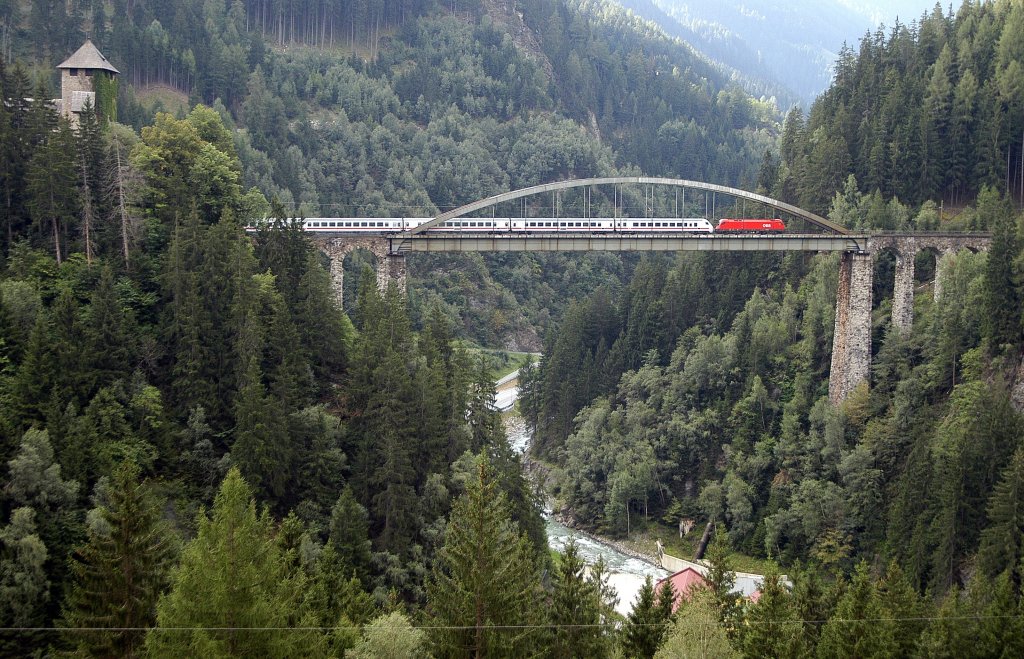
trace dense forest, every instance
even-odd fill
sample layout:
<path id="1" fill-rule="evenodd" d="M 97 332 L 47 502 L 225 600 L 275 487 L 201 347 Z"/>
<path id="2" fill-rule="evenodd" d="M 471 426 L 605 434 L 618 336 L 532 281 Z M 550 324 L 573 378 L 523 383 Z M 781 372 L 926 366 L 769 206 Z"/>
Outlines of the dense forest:
<path id="1" fill-rule="evenodd" d="M 915 207 L 929 200 L 959 208 L 974 198 L 983 186 L 993 186 L 1019 200 L 1024 197 L 1024 16 L 1019 2 L 966 2 L 954 13 L 944 14 L 941 5 L 910 27 L 898 22 L 887 31 L 882 27 L 861 39 L 858 51 L 848 47 L 839 54 L 833 86 L 813 104 L 806 116 L 796 108 L 786 118 L 781 145 L 781 166 L 771 189 L 778 196 L 812 210 L 827 211 L 833 195 L 852 174 L 856 190 L 868 194 L 878 191 L 883 199 L 896 198 Z"/>
<path id="2" fill-rule="evenodd" d="M 913 330 L 902 334 L 891 326 L 892 256 L 881 255 L 876 262 L 872 376 L 840 406 L 832 406 L 827 397 L 836 290 L 837 256 L 766 257 L 763 263 L 702 254 L 642 260 L 621 293 L 605 288 L 570 306 L 524 382 L 523 412 L 536 430 L 533 453 L 554 467 L 553 481 L 565 513 L 596 530 L 620 536 L 661 527 L 673 535 L 680 518 L 713 523 L 723 545 L 788 566 L 797 576 L 766 620 L 754 613 L 765 601 L 738 614 L 728 610 L 728 598 L 711 598 L 727 649 L 756 656 L 905 656 L 997 656 L 1024 643 L 1018 623 L 1002 628 L 995 617 L 1021 615 L 1024 434 L 1020 392 L 1022 347 L 1021 282 L 1020 115 L 1013 105 L 1022 58 L 1024 7 L 1019 2 L 967 3 L 948 17 L 938 10 L 919 24 L 869 36 L 840 60 L 834 85 L 804 115 L 791 111 L 780 136 L 781 157 L 765 155 L 760 182 L 776 195 L 829 213 L 831 219 L 862 230 L 990 230 L 994 242 L 988 254 L 920 255 Z M 843 618 L 802 639 L 776 638 L 770 648 L 746 645 L 750 634 L 763 644 L 771 635 L 735 627 L 741 623 L 774 626 L 784 620 Z M 944 84 L 951 103 L 960 84 L 973 85 L 964 124 L 954 127 L 957 115 L 931 106 Z M 807 578 L 839 584 L 825 600 L 807 604 Z M 849 619 L 915 617 L 919 620 L 855 629 Z M 984 629 L 962 630 L 949 620 L 958 615 L 977 616 Z M 942 272 L 942 296 L 932 296 L 932 280 Z"/>
<path id="3" fill-rule="evenodd" d="M 137 130 L 153 122 L 153 105 L 144 105 L 146 90 L 170 85 L 218 111 L 231 133 L 241 165 L 241 184 L 278 200 L 290 215 L 427 215 L 498 192 L 562 178 L 647 172 L 750 186 L 758 177 L 758 163 L 778 127 L 774 107 L 748 98 L 709 62 L 611 3 L 565 1 L 412 3 L 401 13 L 384 8 L 403 3 L 341 3 L 352 10 L 339 18 L 347 34 L 358 19 L 354 39 L 322 43 L 324 3 L 309 2 L 155 2 L 138 0 L 113 13 L 103 3 L 71 2 L 64 29 L 42 30 L 28 10 L 7 14 L 12 53 L 54 66 L 76 48 L 86 32 L 121 72 L 117 119 Z M 559 254 L 482 259 L 472 256 L 413 260 L 412 316 L 419 328 L 431 307 L 440 306 L 460 333 L 482 343 L 537 349 L 552 317 L 559 317 L 570 294 L 591 290 L 602 280 L 619 280 L 636 262 L 610 255 L 568 259 Z M 267 8 L 295 29 L 280 37 L 262 25 Z M 374 58 L 366 47 L 370 19 L 381 28 Z M 628 193 L 632 212 L 642 213 L 642 195 Z M 549 199 L 536 199 L 533 213 L 551 212 Z M 49 98 L 30 77 L 28 96 Z M 358 258 L 348 273 L 348 281 L 359 280 Z M 65 15 L 64 3 L 53 3 L 52 16 Z M 56 77 L 38 76 L 55 88 Z M 532 272 L 547 275 L 537 284 Z"/>
<path id="4" fill-rule="evenodd" d="M 0 77 L 0 446 L 0 655 L 403 656 L 672 656 L 697 642 L 713 653 L 761 656 L 941 654 L 989 656 L 1020 644 L 1022 429 L 1013 394 L 1022 341 L 1020 216 L 1016 211 L 1012 99 L 1020 2 L 970 4 L 845 56 L 843 72 L 872 69 L 838 100 L 845 76 L 802 117 L 749 98 L 693 51 L 606 2 L 563 0 L 408 2 L 61 1 L 0 3 L 3 66 Z M 824 256 L 516 257 L 416 259 L 408 298 L 393 287 L 382 292 L 361 257 L 351 259 L 348 297 L 338 304 L 322 259 L 289 218 L 299 214 L 424 215 L 504 190 L 560 178 L 642 172 L 772 191 L 858 228 L 979 228 L 995 233 L 991 252 L 921 264 L 921 285 L 943 270 L 943 297 L 920 294 L 911 333 L 890 332 L 887 300 L 878 294 L 873 380 L 837 409 L 826 400 L 836 263 Z M 562 472 L 558 497 L 582 519 L 610 535 L 690 517 L 719 523 L 708 592 L 671 614 L 672 592 L 644 587 L 629 618 L 617 619 L 604 567 L 585 569 L 572 546 L 555 561 L 548 553 L 540 506 L 494 412 L 491 373 L 460 342 L 542 343 L 546 357 L 525 375 L 523 414 L 536 429 L 535 453 Z M 943 60 L 933 34 L 958 47 L 956 84 L 973 74 L 979 86 L 971 136 L 992 135 L 987 151 L 973 148 L 961 187 L 921 190 L 896 137 L 927 123 L 909 95 L 876 128 L 888 168 L 876 186 L 860 143 L 840 131 L 854 111 L 873 119 L 870 82 L 881 76 L 905 94 Z M 116 99 L 73 126 L 52 111 L 56 65 L 88 35 L 121 72 Z M 757 604 L 740 604 L 732 592 L 730 548 L 776 561 Z M 188 97 L 188 109 L 168 114 L 145 98 L 154 84 Z M 273 220 L 252 236 L 240 227 L 254 216 Z M 967 204 L 952 220 L 941 204 Z M 1010 161 L 1005 177 L 986 164 Z M 623 205 L 647 213 L 636 194 Z M 526 212 L 551 212 L 540 198 Z"/>

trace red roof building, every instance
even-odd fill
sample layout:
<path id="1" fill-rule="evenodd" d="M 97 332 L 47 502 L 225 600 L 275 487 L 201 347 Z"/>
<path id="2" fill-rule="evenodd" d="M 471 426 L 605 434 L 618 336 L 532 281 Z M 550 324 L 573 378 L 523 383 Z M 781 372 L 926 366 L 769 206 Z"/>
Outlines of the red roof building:
<path id="1" fill-rule="evenodd" d="M 705 587 L 707 582 L 704 576 L 696 569 L 692 567 L 685 568 L 657 582 L 657 590 L 666 581 L 671 581 L 676 595 L 672 609 L 674 613 L 682 601 L 689 598 L 694 589 Z M 744 591 L 749 589 L 740 587 L 740 591 L 746 599 L 752 603 L 757 603 L 761 593 L 759 589 L 755 589 L 748 593 Z"/>

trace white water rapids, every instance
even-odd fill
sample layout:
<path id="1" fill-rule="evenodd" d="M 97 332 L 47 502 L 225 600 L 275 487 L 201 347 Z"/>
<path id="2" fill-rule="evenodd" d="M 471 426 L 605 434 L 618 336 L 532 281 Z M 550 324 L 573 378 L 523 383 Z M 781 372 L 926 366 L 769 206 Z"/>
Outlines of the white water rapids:
<path id="1" fill-rule="evenodd" d="M 557 551 L 561 551 L 570 538 L 575 538 L 581 556 L 587 564 L 595 564 L 599 558 L 603 558 L 610 574 L 609 581 L 616 591 L 619 599 L 615 610 L 626 616 L 631 610 L 636 596 L 649 574 L 654 582 L 668 575 L 668 571 L 632 556 L 623 553 L 611 546 L 567 527 L 553 519 L 550 513 L 546 512 L 545 517 L 549 546 Z M 527 450 L 531 438 L 524 425 L 518 417 L 506 417 L 506 427 L 510 442 L 516 451 L 523 453 Z M 519 390 L 513 388 L 501 392 L 504 409 L 510 409 Z"/>

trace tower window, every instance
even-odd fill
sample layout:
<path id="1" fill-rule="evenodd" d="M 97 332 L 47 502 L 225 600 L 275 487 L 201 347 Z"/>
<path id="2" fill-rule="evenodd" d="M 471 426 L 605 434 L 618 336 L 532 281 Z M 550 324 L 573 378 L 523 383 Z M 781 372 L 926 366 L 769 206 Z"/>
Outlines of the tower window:
<path id="1" fill-rule="evenodd" d="M 76 68 L 70 68 L 69 71 L 69 75 L 72 76 L 77 76 L 78 74 L 78 69 Z"/>

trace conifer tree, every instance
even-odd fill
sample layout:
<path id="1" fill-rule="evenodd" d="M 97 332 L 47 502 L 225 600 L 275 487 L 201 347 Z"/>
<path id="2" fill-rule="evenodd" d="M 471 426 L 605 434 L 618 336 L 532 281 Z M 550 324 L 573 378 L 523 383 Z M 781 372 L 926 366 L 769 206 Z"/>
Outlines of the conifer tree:
<path id="1" fill-rule="evenodd" d="M 281 550 L 272 537 L 272 522 L 267 512 L 258 513 L 250 489 L 237 469 L 233 467 L 222 484 L 210 513 L 200 512 L 197 536 L 184 547 L 180 563 L 172 572 L 170 591 L 161 596 L 157 605 L 157 627 L 147 634 L 146 654 L 159 657 L 177 657 L 189 655 L 252 657 L 316 656 L 322 652 L 324 639 L 319 633 L 289 628 L 304 586 L 303 574 L 288 576 Z M 300 622 L 307 627 L 312 619 Z"/>
<path id="2" fill-rule="evenodd" d="M 135 345 L 138 332 L 133 317 L 125 313 L 117 296 L 113 271 L 108 265 L 102 269 L 98 284 L 93 292 L 87 312 L 84 330 L 90 383 L 89 391 L 108 385 L 115 379 L 128 377 L 136 365 Z"/>
<path id="3" fill-rule="evenodd" d="M 866 562 L 861 562 L 857 567 L 850 584 L 838 603 L 834 615 L 823 627 L 817 650 L 819 657 L 881 657 L 894 656 L 897 648 L 893 633 L 894 622 L 886 616 L 884 607 L 878 595 L 877 589 Z"/>
<path id="4" fill-rule="evenodd" d="M 643 585 L 637 595 L 631 611 L 620 634 L 621 647 L 627 657 L 651 659 L 659 649 L 671 627 L 671 600 L 661 602 L 653 584 L 651 577 L 647 574 Z"/>
<path id="5" fill-rule="evenodd" d="M 524 656 L 538 651 L 540 614 L 540 583 L 533 551 L 528 541 L 511 519 L 505 497 L 499 494 L 489 462 L 484 457 L 477 463 L 477 473 L 467 484 L 467 489 L 454 506 L 437 562 L 427 584 L 427 614 L 431 626 L 430 637 L 433 650 L 439 656 Z"/>
<path id="6" fill-rule="evenodd" d="M 408 618 L 400 612 L 396 611 L 375 619 L 363 628 L 362 637 L 352 650 L 344 655 L 356 659 L 402 659 L 421 655 L 426 641 L 424 631 L 412 626 Z"/>
<path id="7" fill-rule="evenodd" d="M 1021 320 L 1015 260 L 1018 256 L 1017 232 L 1013 216 L 1004 200 L 992 189 L 983 189 L 978 198 L 978 217 L 983 226 L 993 231 L 992 245 L 988 253 L 985 276 L 986 296 L 985 330 L 995 350 L 1005 344 L 1016 345 L 1021 335 Z"/>
<path id="8" fill-rule="evenodd" d="M 729 638 L 719 619 L 717 605 L 712 594 L 707 589 L 697 589 L 680 607 L 675 624 L 668 631 L 665 642 L 654 655 L 655 659 L 700 659 L 712 657 L 726 659 L 739 656 L 730 643 Z M 753 654 L 748 656 L 773 656 Z"/>
<path id="9" fill-rule="evenodd" d="M 985 594 L 988 600 L 987 604 L 980 612 L 977 639 L 977 645 L 974 650 L 978 656 L 1021 656 L 1024 652 L 1024 605 L 1021 604 L 1019 584 L 1014 583 L 1012 576 L 1009 572 L 1004 572 L 993 581 L 989 582 L 991 586 Z M 976 609 L 975 616 L 979 613 Z"/>
<path id="10" fill-rule="evenodd" d="M 579 657 L 606 657 L 611 651 L 609 640 L 602 626 L 602 609 L 601 594 L 597 584 L 586 577 L 586 566 L 580 556 L 575 539 L 571 539 L 565 546 L 557 568 L 553 588 L 550 617 L 553 633 L 549 647 L 550 656 L 556 658 Z"/>
<path id="11" fill-rule="evenodd" d="M 878 584 L 878 596 L 887 617 L 893 621 L 893 637 L 897 656 L 908 656 L 912 654 L 925 627 L 927 618 L 933 613 L 929 605 L 912 587 L 897 562 L 893 561 L 888 565 L 884 578 Z"/>
<path id="12" fill-rule="evenodd" d="M 942 600 L 935 617 L 931 619 L 918 639 L 916 648 L 919 656 L 954 658 L 971 656 L 977 648 L 977 630 L 963 623 L 978 612 L 972 610 L 974 602 L 968 601 L 961 590 L 955 586 L 950 589 Z"/>
<path id="13" fill-rule="evenodd" d="M 1021 568 L 1024 557 L 1024 447 L 1018 447 L 1004 471 L 989 500 L 987 513 L 989 524 L 982 532 L 978 556 L 979 567 L 991 578 L 1006 571 L 1010 573 L 1012 582 L 1022 584 Z"/>
<path id="14" fill-rule="evenodd" d="M 59 265 L 68 251 L 66 243 L 68 226 L 72 223 L 77 214 L 79 198 L 78 187 L 78 168 L 75 152 L 76 146 L 72 130 L 66 120 L 61 120 L 57 132 L 47 135 L 43 144 L 33 155 L 28 167 L 26 176 L 29 207 L 36 225 L 49 233 L 56 261 Z"/>
<path id="15" fill-rule="evenodd" d="M 174 545 L 171 533 L 161 521 L 159 508 L 144 482 L 139 481 L 139 469 L 134 463 L 126 462 L 115 473 L 107 492 L 108 504 L 97 511 L 102 524 L 91 527 L 88 540 L 72 557 L 73 583 L 63 607 L 63 625 L 70 629 L 65 638 L 78 654 L 85 656 L 140 656 L 145 638 L 143 629 L 156 623 L 156 601 L 166 585 Z M 107 633 L 96 628 L 112 628 Z"/>
<path id="16" fill-rule="evenodd" d="M 746 613 L 740 637 L 744 655 L 750 657 L 800 657 L 797 631 L 799 624 L 792 605 L 790 594 L 782 580 L 775 563 L 770 561 L 760 588 L 760 596 L 755 604 L 750 605 Z"/>
<path id="17" fill-rule="evenodd" d="M 705 577 L 708 589 L 712 592 L 714 599 L 718 604 L 721 622 L 730 636 L 736 632 L 742 597 L 734 591 L 735 581 L 735 576 L 729 556 L 731 552 L 731 546 L 727 533 L 716 531 L 714 538 L 708 550 L 708 559 L 709 568 Z"/>
<path id="18" fill-rule="evenodd" d="M 274 501 L 280 501 L 288 487 L 292 467 L 288 447 L 284 411 L 278 399 L 268 395 L 263 383 L 257 357 L 249 359 L 249 365 L 239 392 L 235 409 L 236 424 L 232 449 L 232 459 L 246 477 L 254 483 L 264 498 Z"/>
<path id="19" fill-rule="evenodd" d="M 329 539 L 341 560 L 352 570 L 362 583 L 368 585 L 370 576 L 371 544 L 368 537 L 367 512 L 356 500 L 351 488 L 346 485 L 331 512 Z"/>
<path id="20" fill-rule="evenodd" d="M 371 595 L 365 591 L 360 579 L 355 576 L 351 566 L 336 549 L 333 541 L 329 541 L 318 555 L 310 573 L 307 589 L 304 594 L 304 604 L 316 617 L 320 625 L 326 627 L 364 624 L 379 612 Z"/>

